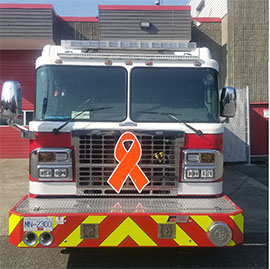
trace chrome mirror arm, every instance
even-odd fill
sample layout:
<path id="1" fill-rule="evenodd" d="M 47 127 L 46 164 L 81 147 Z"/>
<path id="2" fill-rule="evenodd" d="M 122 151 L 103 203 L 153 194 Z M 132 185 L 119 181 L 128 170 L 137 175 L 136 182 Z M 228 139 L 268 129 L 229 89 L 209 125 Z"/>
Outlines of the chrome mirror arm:
<path id="1" fill-rule="evenodd" d="M 20 131 L 21 134 L 21 138 L 26 139 L 35 140 L 36 137 L 35 132 L 31 131 L 30 131 L 25 127 L 16 123 L 12 120 L 8 119 L 10 120 L 7 120 L 8 125 L 14 129 L 18 131 Z"/>

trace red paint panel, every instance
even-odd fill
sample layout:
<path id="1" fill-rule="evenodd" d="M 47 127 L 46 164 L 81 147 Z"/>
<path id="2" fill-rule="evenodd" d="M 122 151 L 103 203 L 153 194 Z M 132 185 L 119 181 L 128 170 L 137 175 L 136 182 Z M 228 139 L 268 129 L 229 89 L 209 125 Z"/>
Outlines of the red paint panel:
<path id="1" fill-rule="evenodd" d="M 23 220 L 21 220 L 10 235 L 9 238 L 9 242 L 12 244 L 17 246 L 22 240 L 23 238 Z"/>
<path id="2" fill-rule="evenodd" d="M 52 147 L 61 147 L 72 148 L 71 146 L 70 133 L 61 133 L 57 135 L 55 135 L 52 133 L 36 133 L 36 139 L 30 141 L 30 152 L 37 148 Z"/>
<path id="3" fill-rule="evenodd" d="M 0 7 L 1 8 L 6 8 L 7 10 L 7 8 L 11 9 L 9 8 L 20 9 L 53 9 L 53 5 L 49 4 L 14 4 L 16 3 L 12 4 L 8 4 L 4 3 L 2 4 L 1 2 Z"/>
<path id="4" fill-rule="evenodd" d="M 69 226 L 60 224 L 50 233 L 53 235 L 54 240 L 52 246 L 52 247 L 56 247 L 71 233 L 78 227 L 87 216 L 83 216 L 70 217 L 68 215 L 65 219 L 66 223 L 70 224 L 68 225 Z M 39 244 L 39 248 L 43 246 Z M 65 215 L 64 213 L 63 215 Z"/>
<path id="5" fill-rule="evenodd" d="M 200 136 L 198 136 L 194 134 L 186 134 L 185 137 L 185 142 L 184 149 L 215 149 L 220 151 L 223 152 L 223 134 L 207 134 Z"/>
<path id="6" fill-rule="evenodd" d="M 219 216 L 214 215 L 210 217 L 215 221 L 222 221 L 228 225 L 231 229 L 233 232 L 232 236 L 232 240 L 237 244 L 241 243 L 243 240 L 243 235 L 241 231 L 240 231 L 238 227 L 232 219 L 228 216 L 220 214 Z"/>
<path id="7" fill-rule="evenodd" d="M 20 136 L 20 132 L 10 127 L 0 127 L 0 159 L 9 158 L 28 158 L 29 154 L 29 140 L 22 139 Z"/>
<path id="8" fill-rule="evenodd" d="M 208 238 L 206 233 L 205 232 L 196 222 L 192 221 L 191 222 L 183 223 L 178 223 L 178 225 L 186 234 L 190 236 L 195 243 L 199 246 L 212 246 L 212 245 Z"/>
<path id="9" fill-rule="evenodd" d="M 268 140 L 269 132 L 268 134 L 269 128 L 268 129 L 269 124 L 269 118 L 264 115 L 267 111 L 268 109 L 269 111 L 268 103 L 253 103 L 255 104 L 250 104 L 250 128 L 251 150 L 251 155 L 268 155 Z"/>
<path id="10" fill-rule="evenodd" d="M 175 10 L 191 10 L 191 7 L 189 6 L 156 6 L 138 5 L 100 5 L 98 6 L 99 10 L 155 10 L 153 11 L 162 10 L 172 11 Z"/>
<path id="11" fill-rule="evenodd" d="M 134 242 L 132 238 L 131 239 L 129 235 L 128 237 L 127 237 L 120 243 L 119 247 L 140 247 L 135 243 L 137 242 Z"/>
<path id="12" fill-rule="evenodd" d="M 63 21 L 76 22 L 97 22 L 99 21 L 98 17 L 64 17 L 58 16 L 59 19 Z"/>
<path id="13" fill-rule="evenodd" d="M 192 17 L 191 20 L 195 20 L 199 22 L 221 22 L 221 18 L 215 17 Z"/>
<path id="14" fill-rule="evenodd" d="M 149 216 L 132 216 L 132 218 L 140 227 L 143 231 L 145 231 L 148 236 L 160 247 L 174 247 L 178 246 L 176 242 L 174 240 L 168 239 L 159 239 L 158 236 L 158 226 L 154 220 Z"/>
<path id="15" fill-rule="evenodd" d="M 116 228 L 124 221 L 126 217 L 124 214 L 119 214 L 121 215 L 108 216 L 105 218 L 99 226 L 99 238 L 97 239 L 86 239 L 82 241 L 79 245 L 79 247 L 95 247 L 100 245 Z"/>

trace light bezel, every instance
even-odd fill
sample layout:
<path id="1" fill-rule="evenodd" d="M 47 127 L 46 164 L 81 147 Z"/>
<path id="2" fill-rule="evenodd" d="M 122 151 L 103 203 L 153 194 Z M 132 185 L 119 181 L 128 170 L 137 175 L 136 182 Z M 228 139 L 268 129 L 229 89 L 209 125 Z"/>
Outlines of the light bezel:
<path id="1" fill-rule="evenodd" d="M 211 149 L 185 149 L 182 154 L 183 158 L 182 165 L 182 173 L 181 180 L 187 182 L 209 182 L 216 181 L 222 178 L 223 170 L 223 155 L 220 151 Z M 214 162 L 201 162 L 201 155 L 203 155 L 204 154 L 210 154 L 215 156 L 214 158 Z M 200 170 L 200 176 L 198 177 L 188 177 L 186 171 L 190 169 L 196 169 Z M 213 170 L 213 177 L 201 177 L 202 170 Z M 192 155 L 198 155 L 197 162 L 195 159 L 197 158 L 190 158 L 188 157 Z"/>
<path id="2" fill-rule="evenodd" d="M 207 167 L 203 166 L 199 167 L 198 166 L 194 167 L 189 166 L 184 168 L 184 180 L 189 181 L 211 181 L 215 180 L 215 167 L 211 166 L 212 167 Z M 198 170 L 199 172 L 199 176 L 197 177 L 189 177 L 187 176 L 188 170 Z M 213 170 L 213 177 L 202 177 L 202 171 L 205 170 Z"/>
<path id="3" fill-rule="evenodd" d="M 66 148 L 38 148 L 31 152 L 30 159 L 30 173 L 32 177 L 40 181 L 72 181 L 73 179 L 73 166 L 72 168 L 73 162 L 72 149 Z M 40 157 L 38 156 L 45 153 L 54 154 L 54 161 L 48 162 L 50 161 L 43 161 L 43 159 L 42 158 L 40 162 Z M 50 177 L 41 177 L 40 174 L 40 169 L 51 169 L 52 171 L 52 176 Z M 67 173 L 67 177 L 59 177 L 55 176 L 55 169 L 66 169 Z M 57 155 L 63 156 L 57 159 Z"/>

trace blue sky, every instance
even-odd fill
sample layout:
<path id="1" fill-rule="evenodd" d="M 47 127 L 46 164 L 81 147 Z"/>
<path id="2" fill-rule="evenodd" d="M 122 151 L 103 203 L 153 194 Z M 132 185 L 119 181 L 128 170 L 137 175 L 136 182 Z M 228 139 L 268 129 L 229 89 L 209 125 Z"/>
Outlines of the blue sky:
<path id="1" fill-rule="evenodd" d="M 93 17 L 98 16 L 98 5 L 154 5 L 155 0 L 13 0 L 5 0 L 7 1 L 0 0 L 0 3 L 12 3 L 45 4 L 52 4 L 57 14 L 63 16 L 86 16 Z M 186 5 L 189 0 L 160 0 L 161 4 L 166 5 Z"/>

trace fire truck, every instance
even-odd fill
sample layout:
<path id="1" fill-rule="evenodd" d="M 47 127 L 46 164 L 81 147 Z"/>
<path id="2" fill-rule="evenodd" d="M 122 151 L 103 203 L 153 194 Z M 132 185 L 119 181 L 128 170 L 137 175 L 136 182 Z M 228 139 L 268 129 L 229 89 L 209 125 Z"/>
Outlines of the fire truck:
<path id="1" fill-rule="evenodd" d="M 223 143 L 224 123 L 236 113 L 236 93 L 233 87 L 219 87 L 218 64 L 211 56 L 208 48 L 197 48 L 196 43 L 171 41 L 136 41 L 122 40 L 81 41 L 65 40 L 59 45 L 46 45 L 36 63 L 36 85 L 34 118 L 27 129 L 18 123 L 23 108 L 20 82 L 8 81 L 4 83 L 1 101 L 1 113 L 8 121 L 10 125 L 20 131 L 22 138 L 29 139 L 29 193 L 12 208 L 9 214 L 9 242 L 18 247 L 42 248 L 95 247 L 216 247 L 235 246 L 243 241 L 243 211 L 223 193 Z"/>

